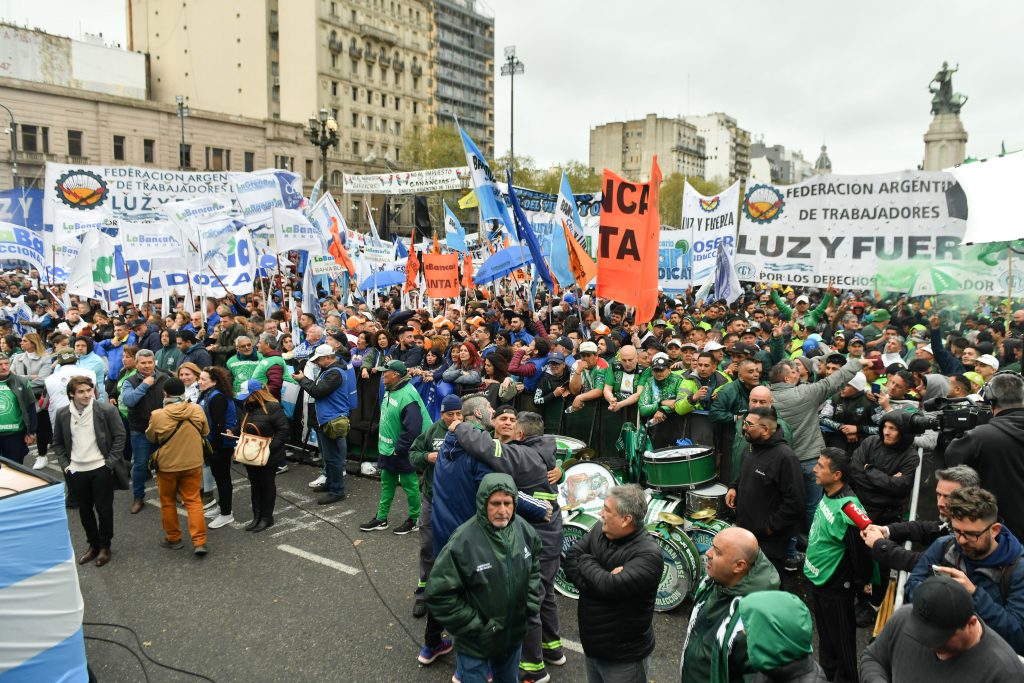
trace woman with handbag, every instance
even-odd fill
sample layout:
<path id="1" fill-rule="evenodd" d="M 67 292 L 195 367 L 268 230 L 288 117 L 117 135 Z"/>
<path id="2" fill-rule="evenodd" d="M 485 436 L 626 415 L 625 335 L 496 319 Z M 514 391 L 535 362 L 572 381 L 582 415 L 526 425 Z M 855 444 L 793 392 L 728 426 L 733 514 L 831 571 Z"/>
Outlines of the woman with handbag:
<path id="1" fill-rule="evenodd" d="M 235 440 L 224 436 L 225 431 L 236 429 L 237 421 L 237 410 L 232 397 L 231 381 L 226 370 L 216 366 L 208 366 L 200 372 L 199 379 L 200 392 L 198 403 L 203 409 L 210 425 L 210 432 L 206 438 L 210 445 L 212 453 L 207 461 L 216 485 L 219 505 L 206 512 L 205 517 L 212 519 L 208 523 L 208 528 L 217 529 L 234 522 L 232 511 L 232 488 L 230 467 Z"/>
<path id="2" fill-rule="evenodd" d="M 245 464 L 250 484 L 253 518 L 245 528 L 247 531 L 260 532 L 274 524 L 273 514 L 276 497 L 276 469 L 284 460 L 284 450 L 289 428 L 288 419 L 281 405 L 258 380 L 249 380 L 236 397 L 243 406 L 238 431 L 239 437 L 234 456 L 235 461 Z"/>

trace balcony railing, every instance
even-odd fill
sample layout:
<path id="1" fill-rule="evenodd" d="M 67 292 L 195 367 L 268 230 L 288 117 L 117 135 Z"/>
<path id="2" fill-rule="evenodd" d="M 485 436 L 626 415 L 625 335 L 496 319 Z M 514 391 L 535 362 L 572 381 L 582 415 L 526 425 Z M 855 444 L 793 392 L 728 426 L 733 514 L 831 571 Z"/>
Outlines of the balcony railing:
<path id="1" fill-rule="evenodd" d="M 363 54 L 363 49 L 351 46 L 349 48 L 349 55 L 354 59 L 358 59 L 362 58 Z"/>
<path id="2" fill-rule="evenodd" d="M 361 23 L 359 26 L 359 31 L 361 36 L 374 39 L 392 45 L 397 44 L 398 38 L 393 32 L 371 24 Z"/>
<path id="3" fill-rule="evenodd" d="M 344 51 L 344 46 L 339 40 L 335 39 L 329 39 L 328 46 L 330 51 L 336 53 L 340 53 Z"/>

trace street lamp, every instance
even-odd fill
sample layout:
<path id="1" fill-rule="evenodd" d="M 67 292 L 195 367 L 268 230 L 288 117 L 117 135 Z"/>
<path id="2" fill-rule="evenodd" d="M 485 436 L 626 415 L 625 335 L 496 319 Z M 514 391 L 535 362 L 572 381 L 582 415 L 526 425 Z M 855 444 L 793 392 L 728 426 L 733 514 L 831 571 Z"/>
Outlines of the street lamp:
<path id="1" fill-rule="evenodd" d="M 500 72 L 502 76 L 510 76 L 510 155 L 511 161 L 510 165 L 514 173 L 514 75 L 524 73 L 524 64 L 517 58 L 515 46 L 509 46 L 504 49 L 505 63 L 501 68 Z"/>
<path id="2" fill-rule="evenodd" d="M 180 120 L 181 136 L 181 140 L 179 150 L 179 169 L 184 171 L 186 167 L 185 158 L 186 154 L 185 133 L 185 119 L 189 114 L 189 109 L 187 104 L 185 104 L 184 97 L 180 95 L 176 96 L 177 114 Z"/>
<path id="3" fill-rule="evenodd" d="M 317 117 L 310 117 L 309 122 L 309 136 L 312 144 L 320 148 L 321 154 L 321 183 L 322 191 L 327 191 L 327 149 L 333 146 L 336 150 L 338 143 L 338 126 L 337 122 L 326 108 L 321 108 Z"/>
<path id="4" fill-rule="evenodd" d="M 17 155 L 18 151 L 17 140 L 17 125 L 13 114 L 9 108 L 0 103 L 0 108 L 5 109 L 11 120 L 11 125 L 9 132 L 11 136 L 12 154 L 12 161 L 11 165 L 12 173 L 12 188 L 17 188 Z"/>

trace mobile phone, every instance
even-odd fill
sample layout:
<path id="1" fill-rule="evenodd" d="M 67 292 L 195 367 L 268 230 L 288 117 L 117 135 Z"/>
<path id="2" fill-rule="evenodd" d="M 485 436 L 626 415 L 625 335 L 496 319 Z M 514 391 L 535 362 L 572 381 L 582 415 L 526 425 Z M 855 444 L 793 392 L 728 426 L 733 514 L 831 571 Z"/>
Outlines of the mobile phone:
<path id="1" fill-rule="evenodd" d="M 930 565 L 929 568 L 929 574 L 932 576 L 936 576 L 942 574 L 936 570 L 940 567 L 937 565 Z"/>
<path id="2" fill-rule="evenodd" d="M 871 394 L 872 392 L 876 396 L 880 394 L 881 390 L 881 386 L 878 384 L 874 383 L 872 384 L 871 385 Z"/>

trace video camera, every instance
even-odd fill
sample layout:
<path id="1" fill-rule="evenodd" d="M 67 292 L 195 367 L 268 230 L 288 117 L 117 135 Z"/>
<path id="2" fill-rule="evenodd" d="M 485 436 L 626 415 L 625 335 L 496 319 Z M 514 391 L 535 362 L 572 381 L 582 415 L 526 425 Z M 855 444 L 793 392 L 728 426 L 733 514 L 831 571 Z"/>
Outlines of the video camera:
<path id="1" fill-rule="evenodd" d="M 939 413 L 930 415 L 918 413 L 911 414 L 907 429 L 914 434 L 922 434 L 928 430 L 937 431 L 941 437 L 956 438 L 979 425 L 988 423 L 992 416 L 992 408 L 987 402 L 973 398 L 954 398 L 938 397 L 924 402 L 925 410 Z"/>

